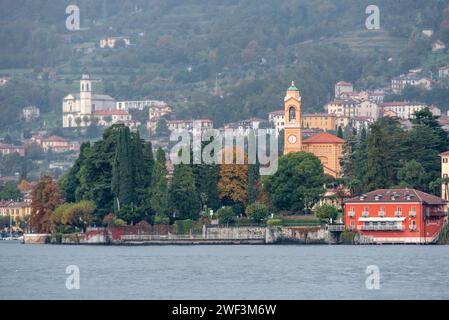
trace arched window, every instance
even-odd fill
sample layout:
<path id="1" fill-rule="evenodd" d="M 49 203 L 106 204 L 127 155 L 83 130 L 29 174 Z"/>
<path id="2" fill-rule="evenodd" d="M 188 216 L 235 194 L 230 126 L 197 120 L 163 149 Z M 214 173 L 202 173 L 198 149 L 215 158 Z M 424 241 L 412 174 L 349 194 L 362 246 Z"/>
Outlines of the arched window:
<path id="1" fill-rule="evenodd" d="M 86 89 L 87 87 L 86 91 L 90 91 L 89 88 L 89 84 L 86 84 Z"/>
<path id="2" fill-rule="evenodd" d="M 290 122 L 294 120 L 296 120 L 296 112 L 294 107 L 293 106 L 289 108 L 289 120 Z"/>
<path id="3" fill-rule="evenodd" d="M 84 91 L 84 82 L 81 86 L 81 91 L 85 92 Z"/>

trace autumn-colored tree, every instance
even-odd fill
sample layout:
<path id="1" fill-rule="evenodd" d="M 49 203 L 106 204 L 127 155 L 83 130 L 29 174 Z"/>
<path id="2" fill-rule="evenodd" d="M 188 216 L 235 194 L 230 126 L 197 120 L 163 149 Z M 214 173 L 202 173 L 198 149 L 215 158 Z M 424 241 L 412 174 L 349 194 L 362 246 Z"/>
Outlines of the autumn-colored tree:
<path id="1" fill-rule="evenodd" d="M 86 201 L 84 200 L 78 203 L 66 203 L 61 205 L 56 208 L 50 218 L 52 226 L 52 230 L 56 230 L 61 225 L 75 227 L 85 230 L 87 226 L 91 225 L 93 218 L 93 213 L 96 209 L 95 203 L 91 201 Z"/>
<path id="2" fill-rule="evenodd" d="M 220 167 L 219 174 L 218 189 L 220 198 L 223 203 L 228 205 L 233 204 L 241 204 L 246 205 L 248 202 L 248 164 L 247 157 L 242 150 L 235 147 L 224 149 L 222 153 L 222 164 Z M 237 163 L 236 159 L 244 159 L 243 164 L 235 164 Z M 231 159 L 232 155 L 232 164 L 226 164 L 231 162 L 229 161 L 225 162 L 225 159 Z"/>
<path id="3" fill-rule="evenodd" d="M 51 216 L 54 211 L 62 202 L 60 192 L 57 183 L 49 176 L 43 176 L 39 181 L 32 193 L 32 207 L 30 221 L 30 227 L 32 232 L 39 233 L 48 233 L 51 229 Z"/>
<path id="4" fill-rule="evenodd" d="M 19 184 L 17 186 L 19 190 L 23 193 L 30 189 L 30 183 L 25 180 L 21 180 Z"/>

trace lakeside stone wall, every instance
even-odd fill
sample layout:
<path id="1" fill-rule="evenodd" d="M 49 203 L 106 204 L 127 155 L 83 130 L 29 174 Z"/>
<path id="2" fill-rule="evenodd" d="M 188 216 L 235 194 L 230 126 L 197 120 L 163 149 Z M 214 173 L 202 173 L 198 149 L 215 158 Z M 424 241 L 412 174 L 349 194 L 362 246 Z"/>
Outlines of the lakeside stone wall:
<path id="1" fill-rule="evenodd" d="M 175 242 L 182 240 L 184 244 L 201 242 L 201 240 L 214 240 L 210 243 L 225 243 L 232 241 L 245 243 L 245 241 L 259 241 L 259 243 L 274 244 L 290 243 L 301 244 L 325 244 L 338 242 L 326 228 L 318 226 L 308 227 L 285 227 L 280 226 L 264 227 L 232 227 L 204 226 L 203 231 L 201 235 L 162 235 L 159 237 L 141 231 L 137 232 L 129 232 L 129 230 L 114 228 L 89 228 L 85 233 L 63 234 L 57 234 L 53 235 L 47 234 L 40 235 L 36 234 L 29 234 L 24 236 L 24 243 L 29 244 L 42 244 L 46 243 L 59 244 L 122 244 L 135 242 L 141 244 L 157 244 Z M 130 236 L 132 241 L 128 241 Z"/>
<path id="2" fill-rule="evenodd" d="M 221 239 L 265 239 L 266 235 L 266 227 L 206 227 L 205 233 L 203 229 L 203 234 L 206 238 Z"/>
<path id="3" fill-rule="evenodd" d="M 327 244 L 331 242 L 330 234 L 329 231 L 324 228 L 319 226 L 315 227 L 296 227 L 266 227 L 266 238 L 265 242 L 269 244 L 282 243 L 310 244 Z"/>
<path id="4" fill-rule="evenodd" d="M 42 244 L 49 243 L 50 241 L 51 235 L 49 234 L 24 234 L 23 241 L 24 244 Z"/>

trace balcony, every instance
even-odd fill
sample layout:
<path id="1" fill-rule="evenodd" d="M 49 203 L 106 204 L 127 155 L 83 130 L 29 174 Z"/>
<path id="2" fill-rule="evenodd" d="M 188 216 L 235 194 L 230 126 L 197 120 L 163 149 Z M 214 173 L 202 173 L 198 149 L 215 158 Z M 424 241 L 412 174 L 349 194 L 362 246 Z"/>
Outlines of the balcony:
<path id="1" fill-rule="evenodd" d="M 378 214 L 378 216 L 383 218 L 383 217 L 387 216 L 386 215 L 385 211 L 379 211 Z"/>
<path id="2" fill-rule="evenodd" d="M 365 211 L 362 213 L 362 217 L 366 218 L 369 217 L 369 212 Z"/>
<path id="3" fill-rule="evenodd" d="M 417 229 L 416 225 L 410 225 L 409 228 L 410 231 L 416 231 Z"/>
<path id="4" fill-rule="evenodd" d="M 416 211 L 410 211 L 409 214 L 409 216 L 415 218 L 416 216 Z"/>
<path id="5" fill-rule="evenodd" d="M 402 217 L 402 211 L 395 211 L 394 214 L 396 217 Z"/>
<path id="6" fill-rule="evenodd" d="M 355 212 L 351 211 L 348 213 L 348 214 L 350 218 L 354 218 L 355 216 Z"/>
<path id="7" fill-rule="evenodd" d="M 367 231 L 403 231 L 403 226 L 401 225 L 358 225 L 357 228 L 358 230 Z"/>

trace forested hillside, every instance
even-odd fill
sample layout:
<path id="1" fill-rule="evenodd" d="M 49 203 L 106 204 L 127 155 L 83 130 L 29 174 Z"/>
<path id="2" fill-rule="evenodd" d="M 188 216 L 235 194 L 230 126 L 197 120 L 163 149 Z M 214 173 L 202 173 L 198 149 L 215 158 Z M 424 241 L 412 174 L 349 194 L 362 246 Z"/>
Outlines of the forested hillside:
<path id="1" fill-rule="evenodd" d="M 60 113 L 60 99 L 70 91 L 76 90 L 76 81 L 84 71 L 102 80 L 95 88 L 119 99 L 139 99 L 146 97 L 166 100 L 173 106 L 179 117 L 207 117 L 215 121 L 216 125 L 250 116 L 266 117 L 266 113 L 279 107 L 283 92 L 291 80 L 295 80 L 302 92 L 305 111 L 319 111 L 331 96 L 334 83 L 339 80 L 353 81 L 358 87 L 373 88 L 385 86 L 392 76 L 432 60 L 429 39 L 422 39 L 421 30 L 427 27 L 435 30 L 435 36 L 449 44 L 449 0 L 439 1 L 379 0 L 376 4 L 380 8 L 381 30 L 365 30 L 367 0 L 287 0 L 283 1 L 261 0 L 97 0 L 93 1 L 3 0 L 0 4 L 0 74 L 7 74 L 13 77 L 8 85 L 0 88 L 0 128 L 17 127 L 20 108 L 27 104 L 38 104 L 44 112 Z M 80 8 L 82 30 L 73 33 L 65 28 L 65 9 L 68 4 L 77 4 Z M 111 36 L 125 36 L 130 38 L 132 46 L 113 49 L 99 49 L 99 40 Z M 434 64 L 449 63 L 449 55 L 442 53 Z M 94 45 L 94 52 L 85 52 L 79 49 Z M 57 77 L 47 80 L 48 70 L 54 71 Z M 38 75 L 43 75 L 42 80 L 35 80 Z"/>

